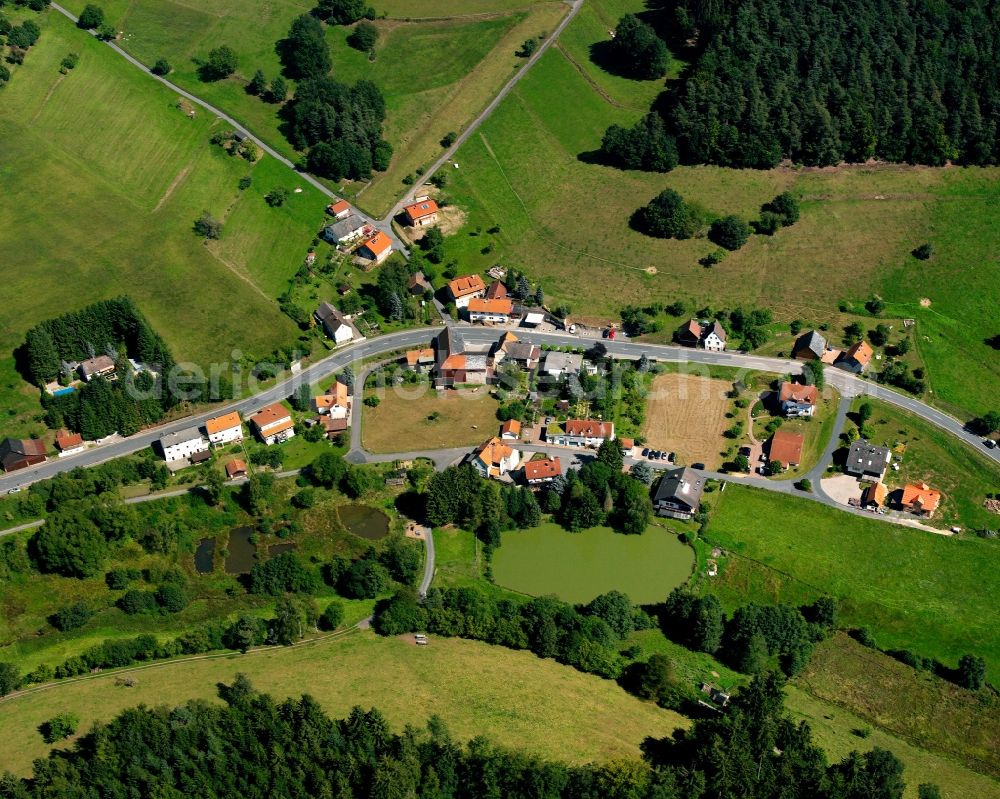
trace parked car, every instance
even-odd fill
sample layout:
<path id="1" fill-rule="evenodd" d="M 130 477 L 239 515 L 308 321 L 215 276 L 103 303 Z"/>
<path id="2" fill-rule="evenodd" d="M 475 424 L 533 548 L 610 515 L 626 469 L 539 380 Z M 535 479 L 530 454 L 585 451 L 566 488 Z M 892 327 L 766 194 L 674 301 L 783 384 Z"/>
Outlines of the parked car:
<path id="1" fill-rule="evenodd" d="M 569 334 L 574 334 L 577 332 L 577 328 L 576 324 L 571 324 L 568 329 Z"/>
<path id="2" fill-rule="evenodd" d="M 676 460 L 676 455 L 674 452 L 670 452 L 667 457 L 668 462 L 674 463 Z"/>
<path id="3" fill-rule="evenodd" d="M 642 457 L 646 457 L 648 456 L 650 452 L 649 448 L 643 448 L 641 455 Z"/>
<path id="4" fill-rule="evenodd" d="M 695 469 L 704 470 L 705 468 L 705 464 L 703 463 L 700 462 L 692 464 L 692 468 Z"/>

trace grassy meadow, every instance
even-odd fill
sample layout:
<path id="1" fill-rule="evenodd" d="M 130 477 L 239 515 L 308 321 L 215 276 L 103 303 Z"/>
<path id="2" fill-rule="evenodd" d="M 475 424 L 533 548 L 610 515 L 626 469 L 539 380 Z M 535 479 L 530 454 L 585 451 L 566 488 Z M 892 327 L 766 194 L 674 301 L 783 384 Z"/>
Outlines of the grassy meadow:
<path id="1" fill-rule="evenodd" d="M 493 575 L 499 585 L 525 594 L 536 595 L 554 594 L 567 602 L 584 603 L 609 590 L 619 590 L 629 595 L 633 602 L 640 604 L 662 602 L 673 588 L 686 582 L 691 572 L 694 554 L 674 535 L 653 525 L 640 537 L 617 533 L 604 526 L 573 533 L 551 522 L 535 528 L 504 533 L 502 543 L 493 556 Z"/>
<path id="2" fill-rule="evenodd" d="M 208 141 L 219 124 L 201 113 L 191 120 L 176 104 L 177 97 L 138 72 L 105 46 L 82 33 L 54 11 L 42 15 L 43 36 L 6 90 L 0 110 L 0 136 L 4 141 L 6 190 L 0 196 L 0 245 L 4 252 L 5 303 L 0 314 L 0 397 L 8 413 L 3 432 L 18 435 L 41 432 L 36 393 L 19 380 L 9 356 L 31 325 L 102 298 L 128 293 L 167 341 L 178 361 L 226 362 L 233 348 L 262 356 L 295 337 L 295 327 L 278 309 L 274 293 L 295 273 L 315 232 L 323 201 L 316 191 L 266 157 L 255 165 L 229 156 Z M 204 209 L 226 223 L 221 240 L 205 244 L 190 228 Z M 262 195 L 275 185 L 304 189 L 279 210 L 267 207 Z M 63 77 L 58 62 L 69 52 L 80 53 L 79 65 Z M 241 194 L 236 185 L 245 174 L 253 178 L 252 187 Z"/>
<path id="3" fill-rule="evenodd" d="M 496 416 L 498 404 L 483 386 L 476 394 L 471 390 L 437 392 L 428 383 L 418 383 L 411 386 L 402 385 L 367 391 L 366 395 L 379 396 L 381 401 L 376 408 L 365 407 L 362 417 L 362 443 L 365 448 L 374 453 L 405 452 L 477 445 L 498 434 L 500 424 Z"/>
<path id="4" fill-rule="evenodd" d="M 997 170 L 882 165 L 819 170 L 787 168 L 738 171 L 705 166 L 679 168 L 666 175 L 623 171 L 587 162 L 609 124 L 631 125 L 647 108 L 664 83 L 631 81 L 604 72 L 589 59 L 589 47 L 604 40 L 622 12 L 642 10 L 642 3 L 603 0 L 587 5 L 568 26 L 558 46 L 549 51 L 456 156 L 462 168 L 451 172 L 447 194 L 468 213 L 469 229 L 501 227 L 490 252 L 482 253 L 482 240 L 460 233 L 450 241 L 451 250 L 466 263 L 483 269 L 498 261 L 516 263 L 542 284 L 551 304 L 567 303 L 580 318 L 607 322 L 625 304 L 689 300 L 689 308 L 747 305 L 770 307 L 780 321 L 803 319 L 809 324 L 840 324 L 839 303 L 845 301 L 858 308 L 875 293 L 888 301 L 886 316 L 915 319 L 917 352 L 926 366 L 931 401 L 964 417 L 991 409 L 1000 376 L 1000 357 L 984 340 L 998 332 L 982 325 L 994 316 L 1000 296 L 993 232 L 1000 221 Z M 709 270 L 697 262 L 715 247 L 705 239 L 659 240 L 641 235 L 627 225 L 632 212 L 668 186 L 715 213 L 755 218 L 762 204 L 786 189 L 802 198 L 801 221 L 771 237 L 754 236 L 744 248 Z M 936 250 L 930 261 L 919 262 L 908 253 L 924 241 Z"/>
<path id="5" fill-rule="evenodd" d="M 1000 527 L 1000 516 L 987 510 L 983 505 L 987 495 L 1000 491 L 1000 466 L 935 426 L 903 410 L 877 400 L 858 399 L 852 404 L 855 411 L 863 401 L 868 401 L 874 410 L 866 426 L 873 434 L 873 443 L 888 446 L 901 455 L 901 469 L 897 472 L 889 469 L 884 482 L 893 487 L 900 487 L 911 482 L 925 482 L 943 493 L 941 506 L 935 513 L 931 523 L 940 527 L 960 526 L 970 533 L 979 529 Z"/>
<path id="6" fill-rule="evenodd" d="M 131 688 L 116 686 L 114 673 L 58 684 L 44 690 L 0 701 L 0 724 L 5 732 L 5 745 L 0 756 L 0 768 L 27 775 L 34 757 L 43 756 L 50 748 L 43 743 L 36 726 L 59 712 L 76 712 L 84 732 L 94 720 L 107 720 L 123 709 L 139 704 L 178 704 L 188 699 L 217 700 L 217 683 L 230 683 L 238 672 L 246 673 L 256 688 L 280 698 L 310 693 L 332 716 L 345 716 L 353 706 L 378 707 L 397 731 L 407 724 L 423 726 L 432 713 L 441 716 L 457 739 L 464 741 L 482 733 L 497 743 L 542 756 L 580 763 L 639 756 L 639 745 L 647 736 L 664 737 L 688 723 L 683 717 L 631 696 L 613 683 L 522 651 L 514 651 L 473 641 L 434 637 L 426 648 L 401 639 L 379 637 L 370 632 L 357 632 L 290 648 L 271 648 L 250 653 L 169 662 L 131 673 L 137 684 Z"/>
<path id="7" fill-rule="evenodd" d="M 991 681 L 1000 680 L 1000 637 L 993 619 L 992 598 L 1000 587 L 1000 549 L 996 542 L 964 536 L 951 538 L 852 515 L 807 500 L 730 484 L 722 495 L 705 534 L 706 541 L 733 553 L 720 562 L 720 575 L 702 584 L 704 589 L 718 594 L 726 608 L 744 604 L 749 600 L 770 603 L 782 601 L 798 605 L 826 593 L 840 601 L 842 624 L 870 627 L 881 648 L 909 649 L 953 666 L 964 652 L 985 657 Z"/>

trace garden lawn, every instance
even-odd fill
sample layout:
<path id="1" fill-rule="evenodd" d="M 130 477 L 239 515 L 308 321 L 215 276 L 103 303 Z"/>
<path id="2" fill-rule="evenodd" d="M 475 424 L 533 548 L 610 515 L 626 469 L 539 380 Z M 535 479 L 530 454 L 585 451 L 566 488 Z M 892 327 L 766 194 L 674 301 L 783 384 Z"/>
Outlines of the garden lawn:
<path id="1" fill-rule="evenodd" d="M 17 379 L 8 359 L 31 325 L 101 299 L 128 293 L 167 342 L 177 360 L 205 365 L 227 362 L 234 348 L 263 355 L 292 340 L 296 328 L 278 309 L 271 290 L 282 282 L 266 271 L 286 269 L 288 278 L 296 271 L 314 233 L 313 226 L 290 217 L 286 209 L 269 209 L 256 189 L 241 195 L 236 184 L 244 174 L 260 175 L 259 189 L 274 179 L 266 160 L 254 167 L 208 144 L 216 123 L 203 115 L 193 120 L 175 106 L 176 96 L 130 66 L 116 54 L 51 11 L 42 16 L 43 35 L 5 91 L 0 111 L 0 137 L 4 141 L 6 188 L 0 197 L 0 248 L 4 253 L 5 301 L 0 316 L 0 351 L 4 352 L 0 405 L 16 413 L 3 421 L 4 433 L 42 432 L 33 415 L 27 387 Z M 222 220 L 248 215 L 270 231 L 273 218 L 283 237 L 261 256 L 256 239 L 236 242 L 237 230 L 224 230 L 222 240 L 207 247 L 190 228 L 205 208 Z M 80 53 L 79 65 L 66 76 L 59 75 L 58 62 L 70 51 Z M 288 171 L 289 188 L 299 181 Z"/>
<path id="2" fill-rule="evenodd" d="M 874 293 L 887 299 L 886 317 L 915 319 L 916 365 L 923 361 L 932 393 L 927 398 L 964 418 L 991 410 L 1000 382 L 1000 353 L 985 343 L 998 332 L 987 325 L 1000 301 L 999 256 L 990 245 L 1000 220 L 997 169 L 935 169 L 882 165 L 807 172 L 786 168 L 741 171 L 702 166 L 678 168 L 666 175 L 617 170 L 590 162 L 609 124 L 630 125 L 647 109 L 648 82 L 631 82 L 603 72 L 587 60 L 588 42 L 599 41 L 623 10 L 643 11 L 643 4 L 596 0 L 571 21 L 558 45 L 547 53 L 455 156 L 462 168 L 451 171 L 446 195 L 467 212 L 468 229 L 500 227 L 486 253 L 483 239 L 460 232 L 449 240 L 449 253 L 469 271 L 483 271 L 495 262 L 518 263 L 543 287 L 550 305 L 569 304 L 577 318 L 606 324 L 625 305 L 686 300 L 690 309 L 747 306 L 769 307 L 781 322 L 799 319 L 830 325 L 832 337 L 839 338 L 841 300 L 859 310 Z M 771 237 L 758 236 L 713 268 L 703 268 L 697 260 L 716 248 L 703 237 L 683 241 L 651 239 L 629 228 L 630 214 L 668 186 L 717 215 L 734 214 L 750 221 L 773 196 L 787 189 L 801 197 L 802 219 Z M 909 251 L 927 240 L 936 250 L 929 262 L 918 262 Z"/>
<path id="3" fill-rule="evenodd" d="M 361 410 L 362 437 L 363 446 L 372 453 L 409 452 L 477 445 L 498 434 L 500 424 L 496 416 L 498 402 L 488 394 L 487 387 L 480 387 L 477 392 L 468 389 L 437 392 L 427 383 L 418 383 L 411 386 L 403 385 L 366 392 L 366 397 L 373 395 L 381 397 L 380 404 L 374 408 L 366 406 Z M 433 414 L 439 415 L 431 420 Z"/>
<path id="4" fill-rule="evenodd" d="M 723 561 L 719 577 L 702 582 L 704 589 L 718 594 L 728 609 L 753 601 L 801 604 L 827 593 L 839 600 L 843 624 L 870 627 L 882 648 L 906 648 L 954 667 L 962 653 L 973 653 L 986 658 L 991 681 L 1000 679 L 1000 634 L 993 619 L 992 599 L 1000 588 L 1000 548 L 995 541 L 972 538 L 951 538 L 849 514 L 803 499 L 730 484 L 720 499 L 704 537 L 707 542 L 735 553 Z"/>
<path id="5" fill-rule="evenodd" d="M 899 471 L 888 470 L 884 481 L 892 487 L 899 487 L 911 482 L 924 482 L 942 492 L 942 504 L 931 521 L 935 526 L 946 527 L 958 525 L 970 532 L 984 528 L 993 529 L 1000 527 L 1000 516 L 982 507 L 987 495 L 1000 491 L 1000 467 L 965 443 L 914 415 L 878 400 L 868 400 L 874 411 L 866 426 L 872 430 L 874 443 L 885 445 L 895 449 L 899 445 L 905 446 Z M 856 410 L 863 400 L 856 400 L 852 406 Z"/>
<path id="6" fill-rule="evenodd" d="M 179 704 L 189 699 L 217 700 L 217 683 L 231 683 L 237 673 L 245 673 L 256 688 L 280 698 L 308 693 L 336 718 L 347 715 L 353 706 L 380 708 L 395 731 L 407 724 L 423 726 L 432 713 L 441 716 L 459 741 L 483 734 L 499 744 L 544 757 L 579 763 L 639 756 L 639 745 L 647 736 L 665 737 L 688 720 L 629 695 L 613 683 L 522 651 L 514 651 L 473 641 L 432 637 L 429 647 L 417 647 L 403 639 L 378 637 L 370 632 L 353 632 L 345 636 L 292 647 L 161 664 L 131 673 L 137 683 L 133 688 L 117 687 L 113 672 L 0 702 L 0 725 L 6 733 L 0 767 L 22 775 L 29 774 L 32 759 L 49 751 L 37 731 L 38 725 L 60 712 L 78 713 L 84 732 L 95 720 L 108 720 L 123 709 L 139 704 Z"/>
<path id="7" fill-rule="evenodd" d="M 499 585 L 530 595 L 554 594 L 570 603 L 585 603 L 597 596 L 612 590 L 623 591 L 637 604 L 662 602 L 673 588 L 684 583 L 690 576 L 694 558 L 692 551 L 674 535 L 653 525 L 641 536 L 631 536 L 617 533 L 606 527 L 593 528 L 574 534 L 553 523 L 546 523 L 536 528 L 503 533 L 502 545 L 494 552 L 492 568 L 495 580 Z"/>

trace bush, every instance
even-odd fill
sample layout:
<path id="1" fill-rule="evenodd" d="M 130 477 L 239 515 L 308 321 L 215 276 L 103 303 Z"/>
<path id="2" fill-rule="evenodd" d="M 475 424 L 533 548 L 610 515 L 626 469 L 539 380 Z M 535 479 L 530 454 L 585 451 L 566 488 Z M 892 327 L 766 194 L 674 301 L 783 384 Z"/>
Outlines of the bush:
<path id="1" fill-rule="evenodd" d="M 643 232 L 654 237 L 665 238 L 687 239 L 694 235 L 701 226 L 700 216 L 695 208 L 686 202 L 680 194 L 671 189 L 666 189 L 658 195 L 646 206 L 638 210 L 633 217 L 633 225 Z"/>
<path id="2" fill-rule="evenodd" d="M 0 662 L 0 697 L 5 696 L 19 688 L 21 684 L 21 680 L 20 673 L 14 665 L 9 663 Z"/>
<path id="3" fill-rule="evenodd" d="M 166 59 L 161 57 L 156 61 L 151 69 L 152 74 L 159 76 L 166 76 L 172 71 L 172 67 Z"/>
<path id="4" fill-rule="evenodd" d="M 209 80 L 218 80 L 226 78 L 235 72 L 237 67 L 237 54 L 229 47 L 224 45 L 210 51 L 208 58 L 202 70 L 203 76 Z"/>
<path id="5" fill-rule="evenodd" d="M 912 251 L 912 255 L 919 260 L 926 260 L 930 259 L 933 253 L 933 249 L 932 245 L 928 243 L 925 243 L 920 245 Z"/>
<path id="6" fill-rule="evenodd" d="M 102 8 L 93 4 L 87 4 L 81 12 L 77 23 L 78 27 L 85 30 L 92 30 L 100 28 L 105 23 L 105 16 Z"/>
<path id="7" fill-rule="evenodd" d="M 219 239 L 222 231 L 222 223 L 215 219 L 206 209 L 202 214 L 195 222 L 193 226 L 194 231 L 199 235 L 207 239 Z"/>
<path id="8" fill-rule="evenodd" d="M 320 629 L 328 631 L 333 631 L 342 623 L 344 616 L 344 608 L 342 603 L 338 601 L 333 601 L 325 608 L 320 617 L 319 622 Z"/>
<path id="9" fill-rule="evenodd" d="M 105 580 L 107 587 L 112 590 L 122 590 L 128 587 L 129 583 L 141 578 L 141 572 L 137 569 L 123 568 L 114 569 L 106 573 Z"/>
<path id="10" fill-rule="evenodd" d="M 746 242 L 750 235 L 749 226 L 742 220 L 735 216 L 731 215 L 717 220 L 712 223 L 709 233 L 710 240 L 727 250 L 734 251 L 740 249 Z"/>
<path id="11" fill-rule="evenodd" d="M 79 55 L 75 53 L 70 53 L 61 60 L 61 71 L 65 72 L 74 69 L 79 60 Z"/>
<path id="12" fill-rule="evenodd" d="M 79 718 L 75 713 L 62 713 L 43 723 L 39 729 L 44 741 L 49 744 L 52 744 L 70 737 L 76 732 L 79 725 Z"/>
<path id="13" fill-rule="evenodd" d="M 156 601 L 161 608 L 166 612 L 171 613 L 176 613 L 182 611 L 188 605 L 188 597 L 183 587 L 174 583 L 169 583 L 163 585 L 158 588 L 155 595 Z"/>
<path id="14" fill-rule="evenodd" d="M 129 615 L 134 615 L 151 612 L 158 608 L 158 604 L 156 596 L 151 592 L 134 589 L 130 589 L 119 599 L 117 604 L 122 611 Z"/>
<path id="15" fill-rule="evenodd" d="M 93 615 L 93 613 L 85 602 L 76 602 L 57 611 L 51 619 L 53 625 L 58 629 L 63 632 L 79 628 L 85 625 Z"/>
<path id="16" fill-rule="evenodd" d="M 352 32 L 347 38 L 347 43 L 353 48 L 363 52 L 367 52 L 372 51 L 377 43 L 379 36 L 379 32 L 375 25 L 366 21 L 362 21 L 357 24 Z"/>
<path id="17" fill-rule="evenodd" d="M 279 207 L 283 205 L 290 195 L 289 189 L 282 187 L 276 187 L 267 193 L 264 198 L 267 204 L 272 207 Z"/>

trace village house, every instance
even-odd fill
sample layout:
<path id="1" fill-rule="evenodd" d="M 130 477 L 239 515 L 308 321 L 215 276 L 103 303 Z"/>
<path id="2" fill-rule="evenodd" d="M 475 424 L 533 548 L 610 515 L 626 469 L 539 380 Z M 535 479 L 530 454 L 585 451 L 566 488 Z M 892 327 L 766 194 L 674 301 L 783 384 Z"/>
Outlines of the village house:
<path id="1" fill-rule="evenodd" d="M 634 455 L 635 447 L 635 440 L 632 438 L 621 438 L 619 441 L 621 447 L 622 453 L 624 457 L 631 457 Z"/>
<path id="2" fill-rule="evenodd" d="M 814 330 L 810 330 L 797 337 L 792 349 L 792 358 L 800 360 L 819 360 L 828 363 L 832 363 L 837 353 L 829 348 L 825 339 L 820 333 Z"/>
<path id="3" fill-rule="evenodd" d="M 891 460 L 891 451 L 886 447 L 874 446 L 864 439 L 859 439 L 851 443 L 845 465 L 847 474 L 863 478 L 873 478 L 879 482 L 883 479 L 887 468 Z"/>
<path id="4" fill-rule="evenodd" d="M 109 380 L 116 380 L 116 367 L 115 362 L 109 355 L 100 355 L 95 357 L 85 360 L 78 365 L 77 369 L 81 377 L 88 382 L 95 377 L 102 377 Z"/>
<path id="5" fill-rule="evenodd" d="M 467 308 L 470 322 L 476 323 L 507 324 L 510 320 L 513 309 L 513 303 L 507 299 L 490 300 L 483 298 L 472 298 L 468 304 Z"/>
<path id="6" fill-rule="evenodd" d="M 433 348 L 420 349 L 410 350 L 405 353 L 402 360 L 406 368 L 411 371 L 415 371 L 419 373 L 427 373 L 433 368 L 435 361 Z"/>
<path id="7" fill-rule="evenodd" d="M 842 353 L 833 364 L 837 367 L 853 373 L 860 374 L 867 368 L 873 356 L 873 351 L 871 346 L 865 341 L 860 341 L 855 344 Z"/>
<path id="8" fill-rule="evenodd" d="M 327 438 L 331 439 L 347 430 L 349 421 L 345 418 L 333 418 L 328 414 L 315 417 L 312 423 L 321 425 Z"/>
<path id="9" fill-rule="evenodd" d="M 55 443 L 59 453 L 59 457 L 63 457 L 84 451 L 86 448 L 82 435 L 78 433 L 71 433 L 65 429 L 61 429 L 56 435 Z"/>
<path id="10" fill-rule="evenodd" d="M 508 299 L 508 291 L 505 285 L 501 281 L 497 280 L 490 283 L 486 290 L 485 298 L 490 300 L 499 299 Z"/>
<path id="11" fill-rule="evenodd" d="M 485 442 L 477 448 L 471 459 L 472 464 L 482 476 L 497 479 L 505 476 L 511 471 L 517 468 L 520 461 L 520 453 L 499 439 L 495 437 Z"/>
<path id="12" fill-rule="evenodd" d="M 351 206 L 346 200 L 339 200 L 327 206 L 327 213 L 331 215 L 336 219 L 344 219 L 351 215 Z"/>
<path id="13" fill-rule="evenodd" d="M 349 215 L 326 227 L 323 232 L 323 238 L 333 245 L 347 244 L 360 238 L 364 235 L 365 221 L 356 215 Z"/>
<path id="14" fill-rule="evenodd" d="M 515 419 L 511 419 L 503 422 L 500 429 L 502 440 L 516 440 L 520 438 L 522 427 L 521 422 Z"/>
<path id="15" fill-rule="evenodd" d="M 280 403 L 274 403 L 265 407 L 255 414 L 249 417 L 249 422 L 261 440 L 267 445 L 284 442 L 295 436 L 294 424 L 289 411 Z"/>
<path id="16" fill-rule="evenodd" d="M 903 488 L 899 506 L 906 511 L 930 519 L 939 506 L 941 499 L 941 492 L 931 488 L 925 483 L 921 482 L 913 484 L 908 484 Z"/>
<path id="17" fill-rule="evenodd" d="M 863 491 L 860 504 L 862 508 L 870 510 L 877 510 L 885 506 L 888 493 L 887 487 L 880 481 L 868 485 Z"/>
<path id="18" fill-rule="evenodd" d="M 414 227 L 424 227 L 435 224 L 439 221 L 439 208 L 435 200 L 426 197 L 419 198 L 412 204 L 405 206 L 404 210 L 404 214 L 407 226 Z"/>
<path id="19" fill-rule="evenodd" d="M 46 452 L 44 443 L 36 439 L 18 439 L 8 438 L 0 442 L 0 464 L 5 472 L 9 472 L 26 468 L 46 462 Z"/>
<path id="20" fill-rule="evenodd" d="M 327 336 L 331 338 L 339 345 L 361 338 L 360 334 L 348 318 L 331 304 L 324 301 L 318 308 L 314 315 L 317 321 L 322 325 Z"/>
<path id="21" fill-rule="evenodd" d="M 243 440 L 243 431 L 241 419 L 238 413 L 234 411 L 208 420 L 205 424 L 205 430 L 212 446 L 220 446 L 234 442 L 239 442 Z"/>
<path id="22" fill-rule="evenodd" d="M 492 380 L 494 372 L 493 362 L 489 355 L 490 345 L 470 344 L 464 340 L 460 329 L 449 326 L 435 338 L 436 362 L 434 374 L 436 388 L 445 388 L 461 384 L 484 385 Z"/>
<path id="23" fill-rule="evenodd" d="M 426 278 L 422 271 L 418 271 L 410 276 L 407 286 L 408 292 L 414 296 L 422 296 L 429 291 L 432 292 L 433 288 Z"/>
<path id="24" fill-rule="evenodd" d="M 550 351 L 545 354 L 542 363 L 542 373 L 557 378 L 563 375 L 572 375 L 579 374 L 583 367 L 583 356 L 578 353 L 566 353 L 554 351 Z"/>
<path id="25" fill-rule="evenodd" d="M 812 417 L 815 413 L 818 397 L 818 390 L 815 386 L 803 385 L 786 381 L 781 383 L 778 398 L 782 414 L 788 417 Z"/>
<path id="26" fill-rule="evenodd" d="M 525 481 L 528 486 L 539 486 L 550 482 L 562 473 L 561 463 L 559 457 L 545 457 L 547 458 L 529 461 L 524 464 L 524 477 Z"/>
<path id="27" fill-rule="evenodd" d="M 226 463 L 225 467 L 227 479 L 230 480 L 246 477 L 248 473 L 246 463 L 240 459 L 233 459 Z"/>
<path id="28" fill-rule="evenodd" d="M 448 284 L 448 292 L 451 299 L 459 309 L 467 307 L 471 300 L 485 297 L 486 287 L 481 277 L 477 275 L 466 275 L 451 280 Z"/>
<path id="29" fill-rule="evenodd" d="M 681 520 L 690 520 L 698 511 L 704 490 L 705 479 L 690 468 L 681 467 L 665 472 L 659 483 L 653 496 L 653 505 L 658 515 Z"/>
<path id="30" fill-rule="evenodd" d="M 772 436 L 770 440 L 768 455 L 769 462 L 779 464 L 783 469 L 796 467 L 800 464 L 804 442 L 804 435 L 778 430 Z"/>
<path id="31" fill-rule="evenodd" d="M 682 346 L 695 347 L 701 347 L 710 351 L 724 351 L 726 347 L 727 335 L 725 330 L 719 321 L 715 320 L 703 322 L 691 319 L 677 330 L 674 337 L 676 342 Z"/>
<path id="32" fill-rule="evenodd" d="M 210 449 L 210 442 L 202 435 L 200 427 L 191 427 L 160 436 L 159 443 L 165 460 L 169 463 L 190 460 L 200 453 L 208 453 Z"/>
<path id="33" fill-rule="evenodd" d="M 382 263 L 392 252 L 392 241 L 384 232 L 378 231 L 358 249 L 358 255 L 372 261 L 376 264 Z"/>
<path id="34" fill-rule="evenodd" d="M 567 420 L 562 426 L 562 432 L 546 430 L 546 440 L 550 443 L 563 446 L 578 447 L 597 447 L 606 440 L 614 439 L 614 423 L 595 420 Z"/>
<path id="35" fill-rule="evenodd" d="M 320 415 L 326 415 L 333 419 L 348 419 L 351 407 L 351 399 L 349 387 L 337 380 L 327 389 L 326 393 L 312 398 L 313 409 Z"/>
<path id="36" fill-rule="evenodd" d="M 515 363 L 524 370 L 531 370 L 537 367 L 541 353 L 540 347 L 526 342 L 522 342 L 510 331 L 503 333 L 493 353 L 494 364 L 498 364 L 507 359 Z"/>

